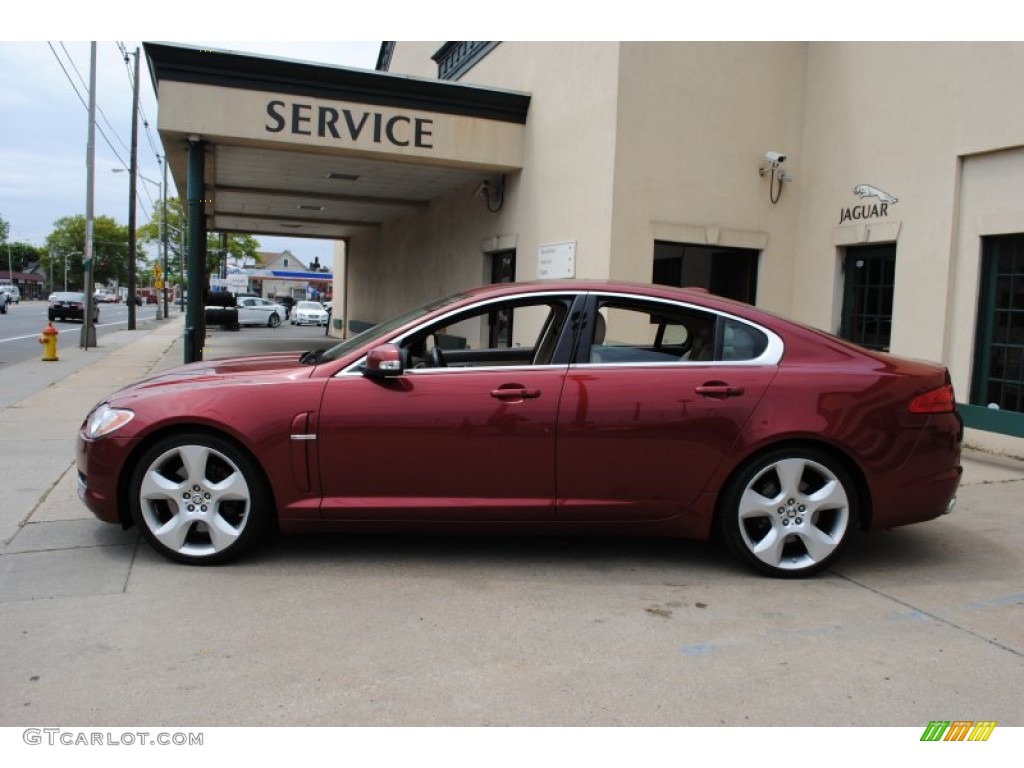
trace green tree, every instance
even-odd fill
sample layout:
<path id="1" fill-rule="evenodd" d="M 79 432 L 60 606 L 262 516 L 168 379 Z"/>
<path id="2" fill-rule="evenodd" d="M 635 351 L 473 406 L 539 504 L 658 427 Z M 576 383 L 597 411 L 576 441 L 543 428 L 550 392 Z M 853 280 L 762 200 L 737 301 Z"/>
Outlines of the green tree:
<path id="1" fill-rule="evenodd" d="M 128 272 L 128 230 L 109 216 L 95 217 L 93 224 L 93 282 L 104 284 L 123 284 L 127 282 Z M 46 239 L 48 258 L 53 260 L 54 274 L 60 274 L 67 259 L 68 285 L 91 291 L 93 286 L 83 286 L 83 256 L 85 248 L 85 218 L 82 214 L 58 219 L 54 224 L 54 230 Z"/>
<path id="2" fill-rule="evenodd" d="M 167 198 L 168 283 L 182 283 L 183 250 L 187 248 L 187 217 L 180 198 Z M 251 234 L 228 234 L 227 239 L 227 247 L 229 259 L 241 263 L 254 260 L 260 245 Z M 144 225 L 137 228 L 136 235 L 139 242 L 148 246 L 159 246 L 161 234 L 160 221 L 162 209 L 158 206 L 154 213 L 154 218 Z M 219 272 L 221 262 L 220 245 L 220 237 L 218 233 L 207 233 L 207 253 L 205 275 L 215 274 Z"/>
<path id="3" fill-rule="evenodd" d="M 0 243 L 6 243 L 9 236 L 10 226 L 8 222 L 0 215 Z"/>
<path id="4" fill-rule="evenodd" d="M 46 248 L 38 247 L 22 241 L 9 241 L 2 244 L 2 252 L 0 252 L 0 263 L 5 271 L 10 263 L 14 271 L 25 271 L 32 263 L 43 262 L 45 267 Z"/>

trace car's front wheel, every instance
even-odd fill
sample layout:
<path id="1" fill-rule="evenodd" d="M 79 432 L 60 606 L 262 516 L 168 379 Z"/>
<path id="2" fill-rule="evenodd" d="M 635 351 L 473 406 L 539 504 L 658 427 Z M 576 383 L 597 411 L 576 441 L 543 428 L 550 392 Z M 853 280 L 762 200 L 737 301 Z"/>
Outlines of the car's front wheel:
<path id="1" fill-rule="evenodd" d="M 227 440 L 211 434 L 190 433 L 171 436 L 157 442 L 140 457 L 130 481 L 130 507 L 133 519 L 155 550 L 172 560 L 190 564 L 217 564 L 236 557 L 256 543 L 269 524 L 272 513 L 271 498 L 261 471 L 247 455 Z"/>
<path id="2" fill-rule="evenodd" d="M 281 324 L 281 320 L 279 315 L 275 312 L 270 315 L 268 322 L 268 326 L 272 328 L 277 328 Z"/>
<path id="3" fill-rule="evenodd" d="M 762 573 L 779 577 L 799 577 L 811 575 L 829 566 L 839 557 L 857 524 L 859 503 L 855 484 L 843 465 L 825 452 L 809 448 L 783 448 L 758 457 L 744 466 L 734 477 L 724 494 L 718 517 L 719 530 L 727 546 L 740 559 Z"/>

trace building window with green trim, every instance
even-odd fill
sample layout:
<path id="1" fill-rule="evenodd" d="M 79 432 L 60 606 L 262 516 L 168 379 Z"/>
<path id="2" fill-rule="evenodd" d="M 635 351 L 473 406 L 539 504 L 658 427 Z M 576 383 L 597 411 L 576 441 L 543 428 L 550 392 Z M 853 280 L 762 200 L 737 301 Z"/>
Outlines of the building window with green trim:
<path id="1" fill-rule="evenodd" d="M 970 402 L 975 405 L 1019 413 L 1024 412 L 1024 234 L 982 238 L 982 258 L 974 368 Z"/>

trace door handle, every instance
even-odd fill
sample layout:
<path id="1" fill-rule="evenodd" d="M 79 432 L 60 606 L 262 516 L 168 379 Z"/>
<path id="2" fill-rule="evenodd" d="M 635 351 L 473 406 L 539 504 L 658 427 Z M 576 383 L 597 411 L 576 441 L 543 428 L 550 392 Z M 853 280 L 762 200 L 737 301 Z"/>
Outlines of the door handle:
<path id="1" fill-rule="evenodd" d="M 541 392 L 539 389 L 532 389 L 516 386 L 511 387 L 503 387 L 491 391 L 490 395 L 495 398 L 500 400 L 519 401 L 526 399 L 540 398 Z"/>
<path id="2" fill-rule="evenodd" d="M 731 386 L 724 383 L 710 382 L 706 384 L 695 388 L 695 392 L 702 396 L 717 399 L 724 399 L 730 397 L 742 396 L 745 392 L 745 388 Z"/>

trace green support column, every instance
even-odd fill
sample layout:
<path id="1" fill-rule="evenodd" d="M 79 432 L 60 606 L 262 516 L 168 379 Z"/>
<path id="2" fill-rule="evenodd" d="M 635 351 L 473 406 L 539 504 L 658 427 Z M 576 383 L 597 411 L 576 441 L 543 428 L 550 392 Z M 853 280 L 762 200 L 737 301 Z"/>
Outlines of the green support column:
<path id="1" fill-rule="evenodd" d="M 202 360 L 205 335 L 204 299 L 206 287 L 206 225 L 204 212 L 205 174 L 205 141 L 190 138 L 189 145 L 187 187 L 187 224 L 188 244 L 187 257 L 188 265 L 186 323 L 184 350 L 184 363 L 190 363 Z"/>

